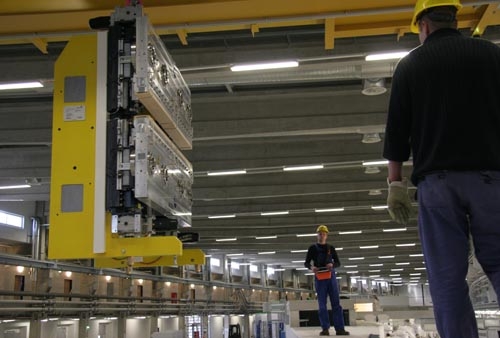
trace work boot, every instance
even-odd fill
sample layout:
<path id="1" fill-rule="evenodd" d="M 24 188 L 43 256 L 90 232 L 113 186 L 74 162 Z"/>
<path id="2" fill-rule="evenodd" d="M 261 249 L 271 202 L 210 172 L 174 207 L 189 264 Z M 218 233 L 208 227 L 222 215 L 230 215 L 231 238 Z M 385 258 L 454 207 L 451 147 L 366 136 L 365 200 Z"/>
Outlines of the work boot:
<path id="1" fill-rule="evenodd" d="M 326 330 L 322 330 L 319 334 L 321 336 L 329 336 L 330 334 L 329 335 L 329 331 L 327 328 Z"/>
<path id="2" fill-rule="evenodd" d="M 337 332 L 336 330 L 336 334 L 337 336 L 344 335 L 349 335 L 351 334 L 347 331 L 343 330 L 338 330 Z"/>

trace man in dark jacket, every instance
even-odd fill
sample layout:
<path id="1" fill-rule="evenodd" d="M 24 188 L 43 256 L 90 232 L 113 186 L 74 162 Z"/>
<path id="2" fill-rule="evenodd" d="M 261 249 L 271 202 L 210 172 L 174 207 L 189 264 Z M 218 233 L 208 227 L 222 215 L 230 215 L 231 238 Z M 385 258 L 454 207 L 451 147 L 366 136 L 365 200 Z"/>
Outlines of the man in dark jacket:
<path id="1" fill-rule="evenodd" d="M 385 138 L 384 157 L 389 160 L 388 173 L 389 192 L 387 200 L 390 214 L 397 221 L 405 224 L 410 217 L 411 205 L 402 171 L 402 163 L 408 160 L 411 152 L 413 159 L 412 183 L 418 187 L 418 223 L 438 331 L 442 338 L 478 338 L 478 332 L 475 315 L 468 292 L 467 276 L 469 252 L 469 234 L 472 235 L 476 256 L 495 289 L 500 301 L 500 183 L 500 47 L 484 39 L 464 37 L 457 29 L 456 13 L 461 7 L 459 0 L 419 0 L 416 5 L 411 30 L 419 35 L 421 45 L 400 61 L 394 73 Z"/>
<path id="2" fill-rule="evenodd" d="M 343 310 L 340 304 L 338 286 L 334 269 L 341 265 L 337 254 L 334 247 L 326 243 L 329 231 L 326 225 L 320 225 L 317 229 L 317 243 L 309 247 L 304 265 L 315 273 L 315 285 L 319 308 L 319 318 L 322 329 L 320 336 L 329 336 L 330 320 L 327 307 L 327 297 L 329 297 L 332 309 L 333 317 L 333 323 L 336 331 L 336 335 L 349 335 L 349 331 L 345 331 L 343 316 Z"/>

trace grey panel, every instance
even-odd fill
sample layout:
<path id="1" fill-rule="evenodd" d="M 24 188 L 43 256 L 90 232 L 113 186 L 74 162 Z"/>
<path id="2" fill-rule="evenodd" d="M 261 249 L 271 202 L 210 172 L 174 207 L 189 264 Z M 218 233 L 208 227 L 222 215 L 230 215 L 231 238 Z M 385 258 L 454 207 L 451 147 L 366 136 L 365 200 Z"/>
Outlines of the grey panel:
<path id="1" fill-rule="evenodd" d="M 83 212 L 83 184 L 72 184 L 70 185 L 62 185 L 61 212 Z"/>
<path id="2" fill-rule="evenodd" d="M 64 88 L 64 103 L 75 102 L 80 102 L 85 101 L 86 97 L 86 76 L 72 76 L 70 77 L 65 77 Z"/>

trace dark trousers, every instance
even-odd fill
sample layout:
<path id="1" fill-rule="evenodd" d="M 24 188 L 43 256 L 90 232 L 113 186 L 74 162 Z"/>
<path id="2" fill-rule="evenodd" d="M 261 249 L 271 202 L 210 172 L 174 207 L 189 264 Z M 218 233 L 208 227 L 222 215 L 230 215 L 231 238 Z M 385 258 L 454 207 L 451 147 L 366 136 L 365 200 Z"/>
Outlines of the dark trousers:
<path id="1" fill-rule="evenodd" d="M 418 223 L 438 331 L 442 338 L 478 338 L 478 331 L 474 311 L 471 303 L 466 277 L 468 269 L 469 245 L 469 237 L 472 236 L 476 257 L 493 285 L 500 304 L 500 171 L 484 172 L 474 172 L 446 172 L 427 175 L 418 185 L 418 196 L 419 210 Z"/>
<path id="2" fill-rule="evenodd" d="M 343 310 L 340 305 L 339 294 L 335 273 L 332 272 L 332 277 L 329 279 L 321 280 L 315 279 L 315 285 L 319 308 L 319 318 L 322 329 L 327 331 L 330 327 L 330 320 L 327 305 L 327 297 L 329 297 L 331 305 L 333 317 L 333 324 L 336 331 L 340 331 L 344 330 Z"/>

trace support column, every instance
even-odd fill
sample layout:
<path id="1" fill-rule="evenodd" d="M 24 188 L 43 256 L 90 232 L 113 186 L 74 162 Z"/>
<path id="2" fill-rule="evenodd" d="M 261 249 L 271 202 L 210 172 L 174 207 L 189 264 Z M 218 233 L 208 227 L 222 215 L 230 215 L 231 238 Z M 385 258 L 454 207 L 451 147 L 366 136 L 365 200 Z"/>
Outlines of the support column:
<path id="1" fill-rule="evenodd" d="M 230 320 L 229 315 L 224 315 L 223 320 L 223 338 L 229 338 L 229 328 Z"/>
<path id="2" fill-rule="evenodd" d="M 243 338 L 251 338 L 252 334 L 251 336 L 250 318 L 250 317 L 247 313 L 244 318 L 244 334 Z"/>
<path id="3" fill-rule="evenodd" d="M 41 322 L 39 316 L 36 314 L 35 313 L 30 321 L 29 336 L 29 338 L 41 338 Z"/>
<path id="4" fill-rule="evenodd" d="M 202 316 L 201 314 L 201 338 L 208 338 L 209 323 L 208 316 L 207 314 L 203 314 Z"/>
<path id="5" fill-rule="evenodd" d="M 90 328 L 89 323 L 89 318 L 87 314 L 84 314 L 80 315 L 78 326 L 78 338 L 88 338 L 88 333 Z M 31 335 L 30 338 L 32 338 Z"/>
<path id="6" fill-rule="evenodd" d="M 268 286 L 267 285 L 267 266 L 264 264 L 259 264 L 259 267 L 261 279 L 261 285 L 264 287 Z"/>
<path id="7" fill-rule="evenodd" d="M 122 314 L 120 314 L 118 318 L 117 333 L 117 337 L 120 338 L 125 338 L 126 336 L 126 320 L 127 322 L 126 316 L 125 316 Z"/>
<path id="8" fill-rule="evenodd" d="M 158 317 L 156 316 L 151 316 L 150 319 L 150 335 L 151 337 L 153 333 L 158 332 L 159 332 L 159 328 Z"/>

